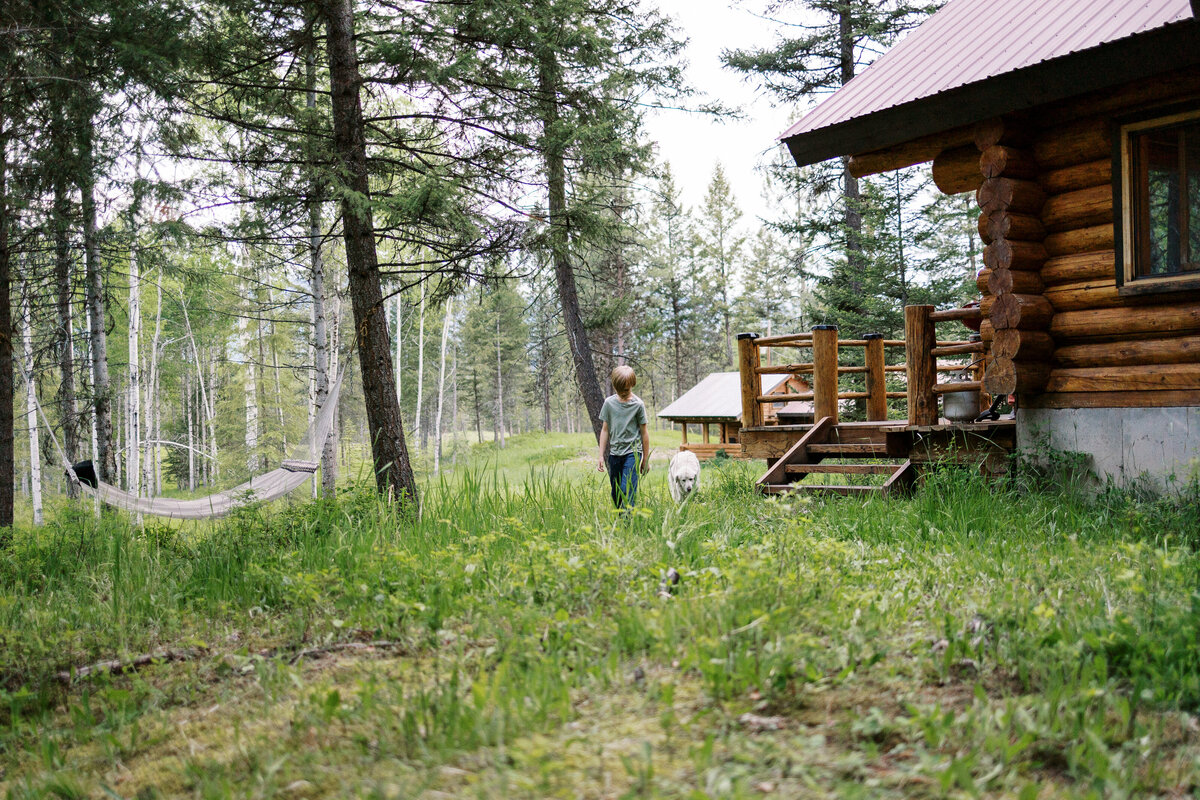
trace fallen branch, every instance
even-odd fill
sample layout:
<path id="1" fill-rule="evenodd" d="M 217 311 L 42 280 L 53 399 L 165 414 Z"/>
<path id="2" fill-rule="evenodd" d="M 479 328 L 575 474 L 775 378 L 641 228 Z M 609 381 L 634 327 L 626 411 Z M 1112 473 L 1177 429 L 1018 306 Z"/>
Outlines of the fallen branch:
<path id="1" fill-rule="evenodd" d="M 178 650 L 165 650 L 139 655 L 130 659 L 112 659 L 56 673 L 55 678 L 58 682 L 69 685 L 74 682 L 100 674 L 117 675 L 141 669 L 156 664 L 189 661 L 206 654 L 207 650 L 199 648 L 189 648 Z M 302 660 L 345 651 L 369 651 L 377 649 L 399 649 L 405 646 L 400 642 L 382 640 L 370 642 L 344 642 L 309 648 L 297 651 L 290 648 L 263 649 L 252 654 L 262 658 L 286 658 L 289 664 L 294 664 Z M 225 653 L 222 658 L 237 653 Z"/>
<path id="2" fill-rule="evenodd" d="M 121 674 L 143 668 L 153 664 L 192 660 L 206 651 L 193 648 L 180 650 L 166 650 L 137 656 L 127 660 L 106 660 L 90 665 L 58 672 L 55 677 L 60 683 L 69 684 L 74 681 L 98 674 Z"/>

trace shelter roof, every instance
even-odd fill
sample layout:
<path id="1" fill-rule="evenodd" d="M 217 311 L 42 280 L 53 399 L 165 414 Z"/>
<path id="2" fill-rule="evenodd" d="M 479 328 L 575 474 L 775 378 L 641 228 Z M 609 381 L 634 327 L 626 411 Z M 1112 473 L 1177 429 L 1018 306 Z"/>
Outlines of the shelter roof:
<path id="1" fill-rule="evenodd" d="M 1200 38 L 1188 0 L 1003 0 L 953 0 L 847 84 L 795 123 L 782 136 L 799 165 L 891 146 L 927 135 L 1200 62 Z"/>
<path id="2" fill-rule="evenodd" d="M 694 420 L 735 421 L 740 419 L 742 411 L 740 374 L 736 372 L 718 372 L 709 375 L 657 414 L 659 418 L 675 420 Z M 788 376 L 770 375 L 760 375 L 762 394 L 770 394 L 786 383 Z"/>

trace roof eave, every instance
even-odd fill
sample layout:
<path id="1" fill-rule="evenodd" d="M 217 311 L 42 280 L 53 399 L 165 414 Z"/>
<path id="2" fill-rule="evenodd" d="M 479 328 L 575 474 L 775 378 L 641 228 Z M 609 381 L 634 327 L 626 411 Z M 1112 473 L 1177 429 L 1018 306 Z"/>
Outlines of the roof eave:
<path id="1" fill-rule="evenodd" d="M 784 138 L 796 165 L 803 166 L 841 156 L 847 156 L 898 145 L 911 140 L 1010 113 L 1030 109 L 1200 63 L 1200 23 L 1193 19 L 1170 24 L 1161 28 L 1043 62 L 823 128 Z"/>

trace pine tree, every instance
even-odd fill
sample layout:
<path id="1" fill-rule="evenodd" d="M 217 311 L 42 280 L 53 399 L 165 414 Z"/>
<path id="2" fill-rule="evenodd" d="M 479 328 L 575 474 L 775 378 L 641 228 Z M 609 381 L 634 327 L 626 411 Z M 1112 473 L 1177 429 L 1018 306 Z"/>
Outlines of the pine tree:
<path id="1" fill-rule="evenodd" d="M 733 306 L 735 285 L 740 282 L 744 255 L 745 237 L 739 228 L 742 212 L 736 202 L 722 166 L 719 162 L 715 168 L 696 222 L 695 230 L 698 241 L 699 262 L 713 291 L 711 307 L 721 321 L 722 336 L 717 351 L 723 353 L 720 366 L 727 367 L 734 365 L 732 328 Z"/>
<path id="2" fill-rule="evenodd" d="M 777 0 L 768 5 L 768 12 L 778 14 L 794 11 L 805 20 L 796 27 L 804 33 L 795 39 L 781 36 L 775 48 L 727 51 L 722 55 L 726 65 L 763 84 L 777 101 L 794 106 L 805 106 L 849 82 L 865 66 L 878 56 L 899 34 L 919 24 L 938 5 L 913 3 L 906 0 Z M 831 263 L 832 282 L 839 290 L 823 298 L 832 311 L 858 318 L 870 312 L 869 259 L 863 226 L 864 207 L 859 182 L 849 171 L 845 158 L 786 174 L 794 192 L 825 201 L 836 195 L 812 223 L 800 228 L 808 240 L 824 239 L 840 256 Z"/>

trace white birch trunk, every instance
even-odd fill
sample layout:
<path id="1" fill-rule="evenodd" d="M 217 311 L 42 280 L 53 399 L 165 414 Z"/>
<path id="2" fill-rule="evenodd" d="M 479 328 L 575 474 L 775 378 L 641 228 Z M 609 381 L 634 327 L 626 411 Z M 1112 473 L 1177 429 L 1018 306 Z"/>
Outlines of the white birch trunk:
<path id="1" fill-rule="evenodd" d="M 419 319 L 418 352 L 417 381 L 417 391 L 415 417 L 414 442 L 418 448 L 421 448 L 423 386 L 424 368 L 424 345 L 426 298 L 426 288 L 423 281 L 421 287 Z"/>
<path id="2" fill-rule="evenodd" d="M 395 370 L 396 391 L 398 403 L 403 404 L 402 357 L 403 325 L 402 306 L 402 295 L 398 292 L 394 298 L 396 325 Z"/>
<path id="3" fill-rule="evenodd" d="M 239 342 L 244 368 L 243 387 L 245 403 L 245 429 L 244 444 L 247 452 L 246 461 L 247 468 L 252 476 L 258 469 L 257 451 L 258 441 L 258 414 L 255 370 L 251 353 L 252 342 L 248 320 L 244 319 L 240 324 L 242 328 Z"/>
<path id="4" fill-rule="evenodd" d="M 33 379 L 34 369 L 34 360 L 32 344 L 32 328 L 29 303 L 27 296 L 24 301 L 23 315 L 24 319 L 22 334 L 24 349 L 24 369 L 26 377 L 27 424 L 29 429 L 30 467 L 30 490 L 33 513 L 33 524 L 40 527 L 43 523 L 42 474 L 41 468 L 40 433 L 37 411 L 36 387 Z"/>
<path id="5" fill-rule="evenodd" d="M 214 472 L 219 476 L 219 466 L 215 430 L 213 407 L 210 403 L 204 375 L 204 363 L 201 359 L 191 326 L 185 299 L 181 289 L 180 302 L 185 324 L 185 331 L 189 341 L 195 365 L 200 394 L 200 411 L 207 424 L 207 446 L 204 451 L 210 455 L 210 462 L 204 465 L 206 485 L 212 486 L 215 478 Z M 201 439 L 205 438 L 206 425 L 201 424 Z"/>
<path id="6" fill-rule="evenodd" d="M 139 467 L 141 399 L 140 362 L 140 308 L 141 300 L 139 266 L 136 252 L 131 250 L 130 263 L 128 313 L 128 360 L 129 390 L 127 394 L 126 447 L 126 472 L 130 493 L 136 497 L 141 495 L 141 471 Z M 139 512 L 136 519 L 139 524 L 143 521 Z"/>
<path id="7" fill-rule="evenodd" d="M 159 408 L 158 398 L 159 360 L 158 354 L 161 340 L 162 324 L 162 305 L 161 272 L 157 276 L 157 304 L 154 334 L 150 351 L 148 355 L 149 373 L 145 388 L 145 400 L 143 406 L 145 410 L 145 424 L 146 436 L 144 440 L 142 459 L 142 482 L 149 497 L 155 495 L 158 489 L 156 477 L 155 463 L 158 449 L 155 418 Z"/>
<path id="8" fill-rule="evenodd" d="M 188 492 L 194 492 L 196 487 L 195 452 L 196 446 L 194 424 L 194 399 L 190 376 L 184 375 L 184 411 L 187 422 L 188 464 Z"/>
<path id="9" fill-rule="evenodd" d="M 434 468 L 434 474 L 439 474 L 442 449 L 442 430 L 446 368 L 446 353 L 453 306 L 453 298 L 449 298 L 445 304 L 443 326 L 441 339 L 438 396 L 435 430 Z"/>
<path id="10" fill-rule="evenodd" d="M 506 445 L 504 413 L 504 404 L 500 339 L 500 319 L 498 310 L 496 321 L 496 360 L 497 370 L 496 374 L 497 404 L 496 413 L 499 448 L 504 449 Z"/>

